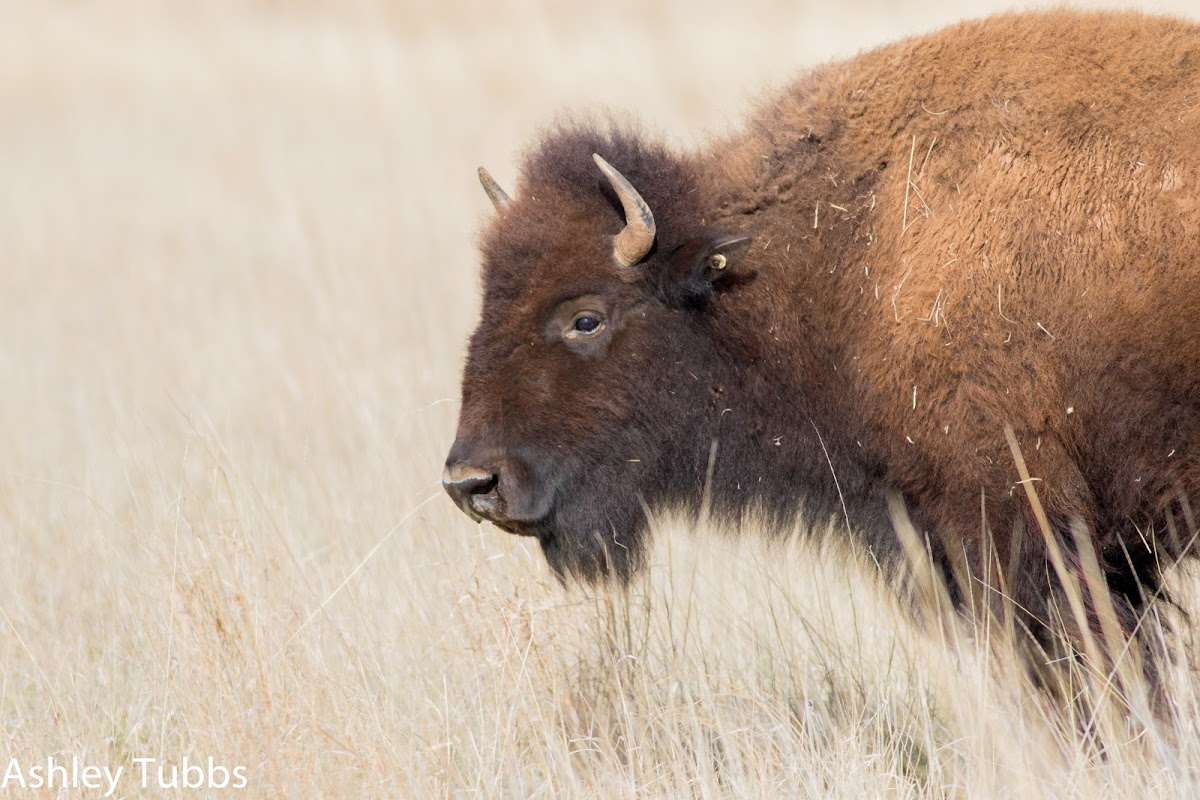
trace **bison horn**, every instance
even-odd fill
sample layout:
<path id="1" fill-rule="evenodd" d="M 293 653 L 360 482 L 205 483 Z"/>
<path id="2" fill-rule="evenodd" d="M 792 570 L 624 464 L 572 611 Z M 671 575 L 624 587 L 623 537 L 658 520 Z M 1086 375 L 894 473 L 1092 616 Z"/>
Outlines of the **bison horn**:
<path id="1" fill-rule="evenodd" d="M 510 197 L 507 194 L 492 177 L 485 168 L 479 167 L 478 172 L 478 176 L 484 190 L 490 200 L 498 211 L 503 210 L 512 202 Z"/>
<path id="2" fill-rule="evenodd" d="M 614 239 L 614 258 L 621 266 L 630 267 L 638 263 L 650 250 L 654 244 L 656 228 L 653 215 L 648 205 L 625 177 L 600 156 L 593 153 L 593 158 L 610 183 L 622 204 L 626 219 L 626 226 Z"/>

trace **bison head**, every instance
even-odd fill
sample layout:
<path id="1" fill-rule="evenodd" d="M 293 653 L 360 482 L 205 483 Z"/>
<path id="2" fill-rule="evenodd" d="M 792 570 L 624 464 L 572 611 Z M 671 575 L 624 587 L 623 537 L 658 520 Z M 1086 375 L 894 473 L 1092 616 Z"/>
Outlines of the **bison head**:
<path id="1" fill-rule="evenodd" d="M 730 360 L 715 334 L 720 297 L 740 282 L 736 262 L 750 241 L 738 231 L 714 229 L 703 220 L 703 190 L 688 163 L 629 134 L 559 133 L 548 138 L 526 163 L 512 199 L 481 169 L 480 178 L 497 211 L 482 238 L 483 296 L 481 319 L 470 341 L 464 375 L 458 432 L 444 468 L 443 486 L 463 512 L 513 533 L 535 536 L 556 573 L 594 580 L 610 575 L 627 578 L 640 562 L 648 510 L 668 505 L 697 508 L 704 491 L 716 425 L 723 409 L 721 366 Z"/>

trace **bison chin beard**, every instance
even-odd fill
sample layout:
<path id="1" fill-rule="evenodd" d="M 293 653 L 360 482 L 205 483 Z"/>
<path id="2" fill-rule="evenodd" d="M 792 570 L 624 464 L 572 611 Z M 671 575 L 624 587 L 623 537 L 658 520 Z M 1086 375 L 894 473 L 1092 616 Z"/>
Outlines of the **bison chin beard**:
<path id="1" fill-rule="evenodd" d="M 649 534 L 649 523 L 640 501 L 629 507 L 619 509 L 607 508 L 605 513 L 594 512 L 575 500 L 569 508 L 559 509 L 534 530 L 546 560 L 560 582 L 565 585 L 572 580 L 593 586 L 613 579 L 625 586 L 644 563 L 646 542 Z"/>

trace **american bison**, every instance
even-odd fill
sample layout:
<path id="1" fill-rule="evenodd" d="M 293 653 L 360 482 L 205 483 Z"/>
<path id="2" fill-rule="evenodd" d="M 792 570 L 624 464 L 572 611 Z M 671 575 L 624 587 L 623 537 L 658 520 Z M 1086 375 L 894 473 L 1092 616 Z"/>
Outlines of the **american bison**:
<path id="1" fill-rule="evenodd" d="M 497 211 L 481 236 L 483 291 L 481 320 L 469 343 L 458 429 L 442 481 L 460 508 L 509 532 L 536 537 L 554 571 L 586 580 L 629 576 L 644 559 L 648 511 L 705 509 L 731 527 L 750 517 L 782 530 L 837 522 L 883 565 L 909 562 L 894 511 L 902 507 L 956 604 L 1003 598 L 1034 641 L 1044 643 L 1074 578 L 1085 588 L 1082 638 L 1101 629 L 1097 608 L 1112 607 L 1123 633 L 1133 633 L 1172 565 L 1194 552 L 1194 504 L 1200 484 L 1200 26 L 1161 17 L 1059 11 L 974 21 L 816 69 L 758 108 L 741 130 L 693 152 L 677 152 L 622 125 L 565 124 L 551 130 L 528 154 L 511 198 L 481 169 L 479 173 Z"/>

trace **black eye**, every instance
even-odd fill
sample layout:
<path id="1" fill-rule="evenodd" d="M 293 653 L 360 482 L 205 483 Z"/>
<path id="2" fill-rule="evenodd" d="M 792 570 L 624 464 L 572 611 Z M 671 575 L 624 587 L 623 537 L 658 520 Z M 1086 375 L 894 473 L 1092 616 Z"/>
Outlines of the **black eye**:
<path id="1" fill-rule="evenodd" d="M 572 322 L 567 335 L 580 336 L 590 336 L 599 332 L 603 327 L 604 322 L 602 317 L 596 313 L 584 312 L 575 317 Z"/>

